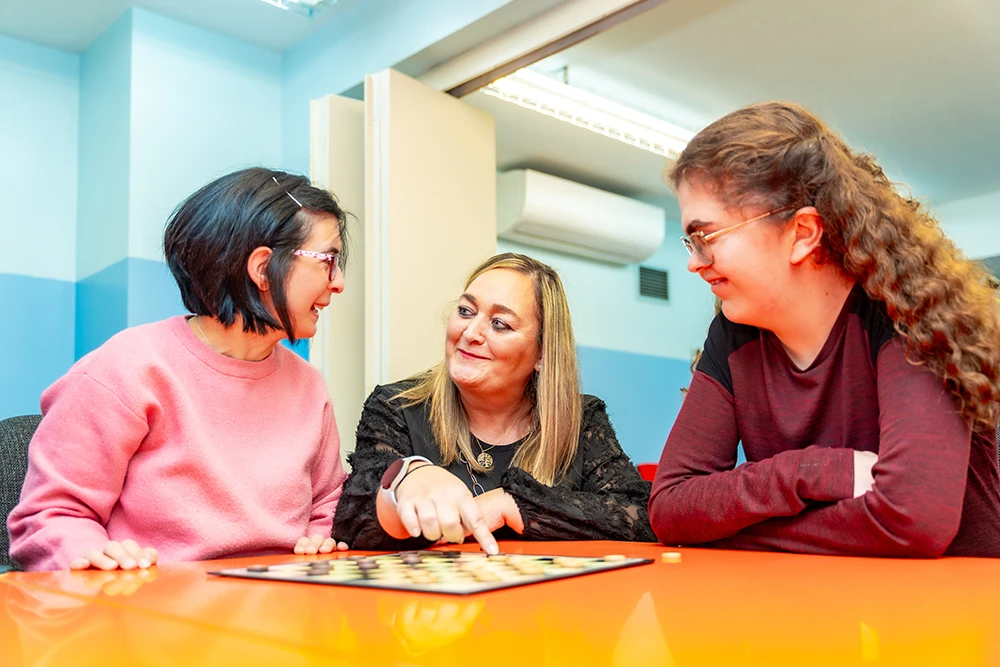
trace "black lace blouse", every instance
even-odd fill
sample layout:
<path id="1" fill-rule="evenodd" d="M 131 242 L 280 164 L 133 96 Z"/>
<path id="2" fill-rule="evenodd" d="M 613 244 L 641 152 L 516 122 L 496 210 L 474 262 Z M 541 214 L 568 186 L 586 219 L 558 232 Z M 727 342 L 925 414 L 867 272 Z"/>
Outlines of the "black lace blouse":
<path id="1" fill-rule="evenodd" d="M 496 462 L 492 471 L 475 475 L 486 490 L 501 487 L 514 498 L 524 523 L 524 532 L 519 536 L 506 526 L 495 533 L 498 538 L 541 540 L 602 540 L 655 541 L 647 512 L 650 484 L 642 479 L 618 442 L 602 400 L 582 394 L 583 408 L 579 448 L 567 476 L 555 487 L 544 486 L 520 468 L 508 468 L 515 445 L 490 449 Z M 358 549 L 391 550 L 423 548 L 430 543 L 424 538 L 395 539 L 386 534 L 377 520 L 375 500 L 381 477 L 390 464 L 398 458 L 419 454 L 440 465 L 440 452 L 433 438 L 426 404 L 402 407 L 404 402 L 393 398 L 411 385 L 402 382 L 377 387 L 366 401 L 357 432 L 356 449 L 348 458 L 351 468 L 335 515 L 333 537 Z M 473 489 L 468 468 L 458 460 L 446 468 Z"/>

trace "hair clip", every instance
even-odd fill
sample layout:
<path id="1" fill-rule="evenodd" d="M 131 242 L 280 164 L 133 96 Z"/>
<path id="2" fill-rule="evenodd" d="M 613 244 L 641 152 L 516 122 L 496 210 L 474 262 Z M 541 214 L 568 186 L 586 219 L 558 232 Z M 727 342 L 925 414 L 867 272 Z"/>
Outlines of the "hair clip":
<path id="1" fill-rule="evenodd" d="M 292 199 L 292 201 L 296 203 L 301 209 L 305 207 L 290 193 L 286 189 L 285 194 Z M 272 175 L 272 179 L 277 186 L 281 187 L 276 177 Z"/>

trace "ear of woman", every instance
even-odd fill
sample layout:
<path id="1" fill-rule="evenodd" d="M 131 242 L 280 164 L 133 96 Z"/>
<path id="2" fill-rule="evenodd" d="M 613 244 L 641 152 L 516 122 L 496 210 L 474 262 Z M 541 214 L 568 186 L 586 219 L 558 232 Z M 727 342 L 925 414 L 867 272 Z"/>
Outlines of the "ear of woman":
<path id="1" fill-rule="evenodd" d="M 798 209 L 789 224 L 793 227 L 794 237 L 789 258 L 791 263 L 797 265 L 801 264 L 811 257 L 816 260 L 815 252 L 820 246 L 823 237 L 824 227 L 822 219 L 814 206 L 808 206 Z"/>
<path id="2" fill-rule="evenodd" d="M 269 286 L 266 276 L 266 271 L 268 263 L 273 253 L 270 247 L 261 246 L 254 249 L 248 258 L 247 263 L 247 270 L 251 279 L 261 291 L 268 291 Z"/>

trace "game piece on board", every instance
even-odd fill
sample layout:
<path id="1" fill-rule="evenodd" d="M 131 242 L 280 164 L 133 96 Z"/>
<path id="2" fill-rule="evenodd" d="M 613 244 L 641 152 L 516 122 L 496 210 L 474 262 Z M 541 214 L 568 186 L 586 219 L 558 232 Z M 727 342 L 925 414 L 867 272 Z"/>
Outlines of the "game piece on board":
<path id="1" fill-rule="evenodd" d="M 661 561 L 665 563 L 680 563 L 682 559 L 682 554 L 679 552 L 664 552 L 661 557 Z"/>
<path id="2" fill-rule="evenodd" d="M 611 554 L 604 557 L 605 562 L 621 562 L 625 560 L 625 556 L 621 554 Z"/>

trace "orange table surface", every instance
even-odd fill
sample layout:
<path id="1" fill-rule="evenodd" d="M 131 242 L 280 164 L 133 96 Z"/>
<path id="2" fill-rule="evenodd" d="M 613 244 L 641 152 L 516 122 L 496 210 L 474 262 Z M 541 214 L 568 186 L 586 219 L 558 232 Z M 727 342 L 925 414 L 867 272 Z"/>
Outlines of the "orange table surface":
<path id="1" fill-rule="evenodd" d="M 1000 665 L 1000 561 L 959 558 L 924 561 L 824 557 L 682 548 L 681 563 L 661 563 L 662 545 L 609 542 L 503 542 L 504 552 L 602 556 L 613 553 L 656 559 L 655 564 L 464 597 L 216 577 L 206 573 L 219 568 L 324 558 L 288 556 L 163 565 L 145 572 L 100 572 L 10 573 L 0 577 L 0 665 L 427 665 L 460 664 L 472 667 L 538 665 Z"/>

